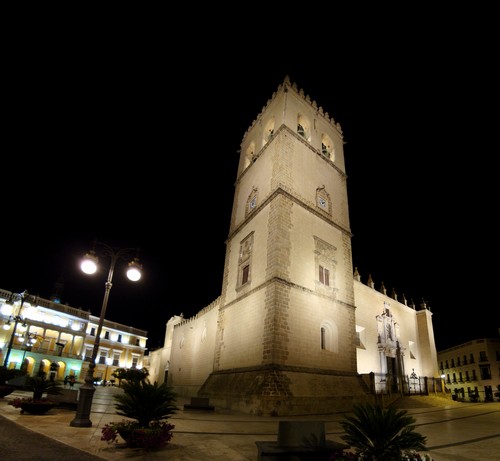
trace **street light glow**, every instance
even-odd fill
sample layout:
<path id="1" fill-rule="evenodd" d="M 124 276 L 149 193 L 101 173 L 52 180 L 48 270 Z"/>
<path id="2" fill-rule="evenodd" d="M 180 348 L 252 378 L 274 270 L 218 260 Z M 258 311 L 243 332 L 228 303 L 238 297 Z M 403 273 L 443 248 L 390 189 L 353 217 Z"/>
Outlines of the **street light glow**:
<path id="1" fill-rule="evenodd" d="M 138 263 L 136 259 L 135 260 L 129 263 L 128 265 L 127 276 L 130 280 L 135 282 L 139 280 L 141 280 L 140 279 L 142 275 L 141 269 L 142 271 L 142 266 Z"/>
<path id="2" fill-rule="evenodd" d="M 95 255 L 94 252 L 91 252 L 86 254 L 82 261 L 80 266 L 82 271 L 87 274 L 91 275 L 95 273 L 97 271 L 97 267 L 98 259 Z"/>

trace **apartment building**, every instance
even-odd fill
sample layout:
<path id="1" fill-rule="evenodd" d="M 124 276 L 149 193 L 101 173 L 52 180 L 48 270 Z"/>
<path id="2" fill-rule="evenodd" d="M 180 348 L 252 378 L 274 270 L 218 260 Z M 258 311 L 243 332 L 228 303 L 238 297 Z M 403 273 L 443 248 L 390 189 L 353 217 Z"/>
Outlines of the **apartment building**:
<path id="1" fill-rule="evenodd" d="M 500 390 L 500 338 L 487 339 L 477 339 L 437 352 L 439 368 L 447 390 L 451 391 L 454 399 L 470 401 L 491 401 L 496 400 L 495 393 Z"/>
<path id="2" fill-rule="evenodd" d="M 40 371 L 46 372 L 52 379 L 63 380 L 65 376 L 75 376 L 77 381 L 83 382 L 92 356 L 99 321 L 99 317 L 94 316 L 88 311 L 66 305 L 59 302 L 24 293 L 15 293 L 0 289 L 0 363 L 8 368 L 24 369 L 31 377 Z M 144 356 L 146 349 L 147 331 L 142 330 L 105 319 L 102 330 L 96 357 L 96 367 L 93 374 L 96 380 L 109 380 L 115 368 L 142 368 L 144 364 Z"/>

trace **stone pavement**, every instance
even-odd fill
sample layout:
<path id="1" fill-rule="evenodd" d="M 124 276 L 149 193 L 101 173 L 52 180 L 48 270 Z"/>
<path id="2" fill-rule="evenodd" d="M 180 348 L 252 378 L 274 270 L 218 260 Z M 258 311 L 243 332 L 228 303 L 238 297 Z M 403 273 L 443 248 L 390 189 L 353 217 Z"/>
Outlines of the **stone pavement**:
<path id="1" fill-rule="evenodd" d="M 121 443 L 110 445 L 100 440 L 102 427 L 109 422 L 122 420 L 115 412 L 113 396 L 122 389 L 114 387 L 97 387 L 94 396 L 91 416 L 92 428 L 77 428 L 69 425 L 76 412 L 59 406 L 44 415 L 20 414 L 20 410 L 8 405 L 8 401 L 18 396 L 32 395 L 18 390 L 0 400 L 0 460 L 5 461 L 52 461 L 74 459 L 78 461 L 127 460 L 137 461 L 144 460 L 203 461 L 207 460 L 228 461 L 257 461 L 256 441 L 276 441 L 279 420 L 325 421 L 327 439 L 342 442 L 340 421 L 345 417 L 342 413 L 323 415 L 284 417 L 259 417 L 216 408 L 215 411 L 183 410 L 184 401 L 178 400 L 179 411 L 168 420 L 175 425 L 173 438 L 167 447 L 161 450 L 147 452 L 140 449 L 128 449 Z M 405 410 L 417 420 L 417 431 L 426 436 L 429 453 L 435 461 L 498 461 L 500 457 L 500 402 L 484 403 L 462 403 L 439 397 L 411 397 L 400 400 L 396 406 Z"/>

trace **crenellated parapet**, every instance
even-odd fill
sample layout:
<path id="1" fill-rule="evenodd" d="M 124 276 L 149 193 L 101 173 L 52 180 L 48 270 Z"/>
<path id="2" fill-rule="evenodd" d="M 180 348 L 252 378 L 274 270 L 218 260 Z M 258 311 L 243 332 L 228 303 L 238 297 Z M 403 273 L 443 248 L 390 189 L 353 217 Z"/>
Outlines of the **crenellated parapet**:
<path id="1" fill-rule="evenodd" d="M 183 320 L 174 326 L 174 328 L 176 328 L 180 326 L 188 324 L 195 321 L 210 311 L 220 306 L 221 298 L 220 296 L 210 304 L 198 311 L 197 314 L 189 318 Z"/>
<path id="2" fill-rule="evenodd" d="M 291 81 L 287 74 L 282 84 L 279 85 L 277 91 L 273 92 L 272 96 L 262 108 L 260 112 L 243 135 L 244 140 L 248 134 L 261 118 L 270 105 L 279 93 L 292 90 L 313 108 L 316 115 L 323 119 L 328 123 L 342 136 L 343 132 L 340 124 L 337 122 L 320 106 L 307 94 L 305 93 L 303 89 L 298 87 L 296 83 Z"/>

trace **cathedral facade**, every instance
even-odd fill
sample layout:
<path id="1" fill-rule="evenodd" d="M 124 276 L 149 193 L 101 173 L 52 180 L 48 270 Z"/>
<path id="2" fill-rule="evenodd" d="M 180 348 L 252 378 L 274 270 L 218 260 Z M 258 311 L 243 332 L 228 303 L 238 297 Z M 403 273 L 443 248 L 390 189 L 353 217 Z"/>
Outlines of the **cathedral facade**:
<path id="1" fill-rule="evenodd" d="M 287 77 L 243 136 L 226 252 L 221 296 L 192 318 L 172 317 L 167 324 L 164 348 L 151 353 L 150 377 L 160 382 L 167 381 L 180 396 L 208 396 L 212 404 L 253 414 L 268 415 L 315 414 L 350 409 L 353 403 L 372 400 L 376 392 L 404 377 L 410 369 L 417 376 L 438 377 L 437 359 L 430 312 L 425 305 L 416 307 L 376 289 L 370 280 L 365 284 L 353 266 L 342 130 L 338 124 Z"/>

